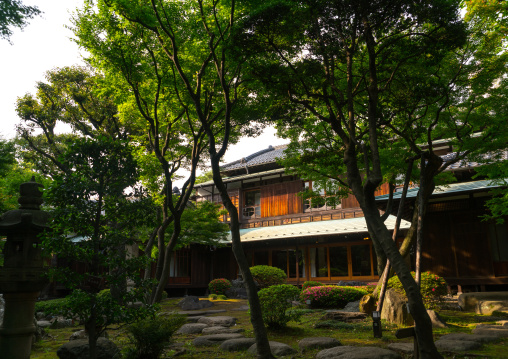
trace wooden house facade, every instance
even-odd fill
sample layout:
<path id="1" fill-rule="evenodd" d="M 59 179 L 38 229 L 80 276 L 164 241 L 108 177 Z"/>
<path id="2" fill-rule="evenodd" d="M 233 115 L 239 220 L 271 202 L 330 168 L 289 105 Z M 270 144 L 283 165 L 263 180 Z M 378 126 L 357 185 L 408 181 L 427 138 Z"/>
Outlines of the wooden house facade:
<path id="1" fill-rule="evenodd" d="M 283 155 L 284 146 L 274 147 L 270 147 L 222 167 L 222 175 L 233 203 L 237 206 L 241 225 L 240 233 L 243 247 L 250 265 L 268 265 L 280 268 L 286 272 L 288 283 L 299 285 L 308 280 L 314 280 L 326 283 L 337 283 L 341 281 L 355 281 L 370 282 L 378 280 L 376 257 L 361 209 L 353 195 L 343 199 L 340 204 L 333 206 L 326 202 L 326 193 L 321 193 L 325 200 L 314 203 L 304 200 L 300 193 L 312 186 L 312 182 L 287 173 L 275 161 Z M 490 185 L 486 182 L 471 181 L 471 167 L 458 164 L 453 169 L 457 178 L 466 182 L 436 190 L 429 205 L 425 224 L 423 268 L 445 277 L 449 284 L 458 287 L 459 291 L 468 287 L 477 290 L 491 290 L 508 289 L 508 221 L 501 225 L 494 222 L 483 222 L 480 216 L 485 213 L 484 201 L 488 198 Z M 210 280 L 222 277 L 234 280 L 239 273 L 230 247 L 216 248 L 197 245 L 175 252 L 168 287 L 175 289 L 205 289 Z M 211 181 L 197 185 L 197 201 L 210 201 L 222 203 L 218 192 Z M 410 190 L 405 217 L 401 226 L 400 239 L 410 225 L 410 215 L 418 188 Z M 377 192 L 380 211 L 385 209 L 388 190 L 387 185 L 382 185 Z M 393 229 L 395 216 L 390 216 L 386 222 L 389 230 Z M 229 222 L 229 216 L 225 214 L 221 220 Z M 395 203 L 400 194 L 395 193 Z"/>

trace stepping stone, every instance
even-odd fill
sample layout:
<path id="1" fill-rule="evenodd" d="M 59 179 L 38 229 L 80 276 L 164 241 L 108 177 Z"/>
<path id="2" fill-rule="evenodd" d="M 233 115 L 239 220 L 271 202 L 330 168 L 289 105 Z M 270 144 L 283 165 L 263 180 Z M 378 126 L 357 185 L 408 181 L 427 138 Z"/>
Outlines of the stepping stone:
<path id="1" fill-rule="evenodd" d="M 494 337 L 501 338 L 508 337 L 508 327 L 500 326 L 491 326 L 487 327 L 478 327 L 472 330 L 472 333 L 475 334 L 491 336 L 496 336 Z"/>
<path id="2" fill-rule="evenodd" d="M 207 300 L 200 300 L 198 297 L 194 296 L 188 296 L 183 298 L 179 303 L 178 301 L 178 305 L 182 310 L 186 311 L 202 309 L 211 307 L 214 305 L 211 301 Z"/>
<path id="3" fill-rule="evenodd" d="M 225 341 L 220 345 L 219 349 L 226 351 L 232 352 L 239 351 L 244 351 L 248 349 L 254 344 L 255 344 L 255 339 L 253 338 L 239 338 L 235 339 L 230 339 Z"/>
<path id="4" fill-rule="evenodd" d="M 224 309 L 220 309 L 216 310 L 194 310 L 182 311 L 178 311 L 178 314 L 190 316 L 204 316 L 212 314 L 216 314 L 226 312 L 226 310 Z"/>
<path id="5" fill-rule="evenodd" d="M 247 305 L 243 305 L 237 308 L 231 309 L 234 311 L 245 311 L 249 310 L 249 306 Z"/>
<path id="6" fill-rule="evenodd" d="M 50 327 L 52 323 L 48 321 L 44 320 L 39 320 L 41 321 L 37 321 L 37 325 L 42 328 L 48 328 Z"/>
<path id="7" fill-rule="evenodd" d="M 275 356 L 279 356 L 290 355 L 296 353 L 297 353 L 297 351 L 288 345 L 283 343 L 273 341 L 269 341 L 270 348 L 273 355 Z M 253 344 L 248 350 L 248 353 L 253 355 L 257 355 L 257 344 Z"/>
<path id="8" fill-rule="evenodd" d="M 209 326 L 220 326 L 229 327 L 235 324 L 237 320 L 236 318 L 228 316 L 217 316 L 215 317 L 202 317 L 196 322 L 206 324 Z"/>
<path id="9" fill-rule="evenodd" d="M 213 326 L 211 327 L 207 327 L 203 329 L 202 334 L 210 335 L 211 334 L 235 333 L 240 333 L 244 331 L 244 329 L 240 328 L 231 328 L 220 326 Z M 206 327 L 206 324 L 202 324 L 205 325 Z M 202 323 L 197 323 L 200 324 Z"/>
<path id="10" fill-rule="evenodd" d="M 356 312 L 345 312 L 335 311 L 331 311 L 324 314 L 326 315 L 321 318 L 321 320 L 335 320 L 348 323 L 360 322 L 366 319 L 367 318 L 367 314 L 366 313 Z"/>
<path id="11" fill-rule="evenodd" d="M 188 323 L 196 323 L 200 320 L 199 319 L 203 318 L 203 316 L 191 316 L 186 318 Z"/>
<path id="12" fill-rule="evenodd" d="M 414 350 L 414 343 L 392 343 L 388 345 L 388 349 L 392 350 L 406 354 L 412 354 Z"/>
<path id="13" fill-rule="evenodd" d="M 483 344 L 492 342 L 497 341 L 498 338 L 494 336 L 488 335 L 473 334 L 459 333 L 452 333 L 450 334 L 446 334 L 439 338 L 439 340 L 459 340 L 472 341 L 477 342 Z"/>
<path id="14" fill-rule="evenodd" d="M 240 334 L 231 333 L 229 334 L 221 334 L 205 335 L 197 338 L 193 340 L 193 345 L 197 347 L 204 346 L 211 346 L 218 345 L 227 340 L 240 338 L 244 337 Z"/>
<path id="15" fill-rule="evenodd" d="M 302 353 L 307 350 L 318 349 L 325 349 L 335 347 L 341 345 L 340 341 L 334 338 L 326 337 L 313 337 L 307 338 L 302 339 L 299 343 L 299 348 Z"/>
<path id="16" fill-rule="evenodd" d="M 440 351 L 455 352 L 459 352 L 478 349 L 483 345 L 478 342 L 473 341 L 461 340 L 444 340 L 440 339 L 435 342 L 436 348 Z"/>
<path id="17" fill-rule="evenodd" d="M 315 359 L 402 359 L 402 357 L 397 353 L 393 351 L 386 349 L 375 347 L 364 347 L 342 346 L 332 348 L 319 351 Z"/>
<path id="18" fill-rule="evenodd" d="M 198 323 L 187 323 L 189 324 L 185 324 L 175 333 L 180 334 L 195 334 L 202 333 L 203 329 L 208 327 L 207 326 L 206 324 Z"/>
<path id="19" fill-rule="evenodd" d="M 434 328 L 448 328 L 448 326 L 447 324 L 436 311 L 432 310 L 427 310 L 427 312 L 431 320 L 433 329 Z"/>

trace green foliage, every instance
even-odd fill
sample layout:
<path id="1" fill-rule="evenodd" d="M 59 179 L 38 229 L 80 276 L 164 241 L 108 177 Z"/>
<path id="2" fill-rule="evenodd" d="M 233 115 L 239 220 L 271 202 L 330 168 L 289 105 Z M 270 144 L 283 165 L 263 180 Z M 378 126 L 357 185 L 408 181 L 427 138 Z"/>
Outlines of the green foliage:
<path id="1" fill-rule="evenodd" d="M 302 287 L 302 291 L 306 289 L 312 287 L 321 286 L 325 285 L 323 283 L 316 281 L 307 281 L 303 283 Z"/>
<path id="2" fill-rule="evenodd" d="M 228 299 L 227 296 L 218 294 L 211 294 L 207 297 L 211 300 L 226 300 Z"/>
<path id="3" fill-rule="evenodd" d="M 265 265 L 254 266 L 249 268 L 254 279 L 258 284 L 260 288 L 266 288 L 271 286 L 285 283 L 287 277 L 285 272 L 281 269 Z"/>
<path id="4" fill-rule="evenodd" d="M 27 6 L 22 4 L 22 1 L 18 0 L 2 0 L 0 3 L 0 39 L 4 39 L 9 41 L 10 37 L 12 34 L 12 27 L 16 27 L 22 29 L 27 25 L 27 20 L 39 15 L 41 12 L 36 6 Z"/>
<path id="5" fill-rule="evenodd" d="M 227 290 L 232 287 L 231 286 L 231 282 L 227 279 L 223 278 L 213 279 L 208 285 L 208 288 L 211 294 L 225 295 L 226 290 Z"/>
<path id="6" fill-rule="evenodd" d="M 441 277 L 437 275 L 427 271 L 428 272 L 422 272 L 421 275 L 420 290 L 422 297 L 424 303 L 427 308 L 432 308 L 436 303 L 441 301 L 443 296 L 448 295 L 448 290 L 446 281 Z M 406 294 L 400 281 L 397 276 L 393 276 L 393 277 L 389 279 L 387 288 L 392 288 L 401 294 L 406 295 Z M 410 273 L 415 279 L 415 273 L 414 271 Z"/>
<path id="7" fill-rule="evenodd" d="M 39 301 L 35 303 L 35 312 L 42 312 L 47 315 L 50 314 L 58 314 L 63 312 L 63 308 L 67 306 L 68 299 L 67 297 L 65 298 L 61 298 L 43 301 Z"/>
<path id="8" fill-rule="evenodd" d="M 186 322 L 185 316 L 174 313 L 167 316 L 160 315 L 155 317 L 139 321 L 127 327 L 129 337 L 134 347 L 127 350 L 126 359 L 159 359 L 165 346 L 171 342 L 173 334 Z"/>
<path id="9" fill-rule="evenodd" d="M 300 293 L 299 289 L 292 285 L 283 284 L 279 285 L 273 285 L 267 288 L 262 289 L 258 292 L 264 323 L 270 328 L 284 328 L 289 321 L 298 321 L 303 314 L 296 309 L 292 309 L 292 301 L 296 300 Z"/>
<path id="10" fill-rule="evenodd" d="M 302 302 L 311 301 L 310 305 L 313 307 L 324 308 L 343 308 L 347 303 L 358 300 L 362 297 L 367 294 L 367 291 L 355 287 L 335 286 L 326 285 L 328 286 L 311 287 L 301 292 L 300 299 Z"/>

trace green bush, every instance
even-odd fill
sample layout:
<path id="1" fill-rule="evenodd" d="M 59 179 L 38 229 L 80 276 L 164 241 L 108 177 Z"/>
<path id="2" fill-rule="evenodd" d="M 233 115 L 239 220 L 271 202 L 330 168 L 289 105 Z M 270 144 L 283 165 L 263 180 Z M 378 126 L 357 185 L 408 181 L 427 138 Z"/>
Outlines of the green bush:
<path id="1" fill-rule="evenodd" d="M 287 276 L 283 270 L 278 268 L 265 265 L 257 265 L 259 266 L 254 266 L 250 268 L 251 273 L 254 279 L 258 284 L 260 288 L 266 288 L 271 286 L 276 285 L 284 284 L 286 280 Z"/>
<path id="2" fill-rule="evenodd" d="M 307 281 L 303 283 L 302 287 L 302 291 L 310 287 L 323 286 L 324 284 L 320 282 L 316 281 Z"/>
<path id="3" fill-rule="evenodd" d="M 158 316 L 142 320 L 130 325 L 127 327 L 129 339 L 135 348 L 129 348 L 126 355 L 126 359 L 158 359 L 162 353 L 165 346 L 171 342 L 172 336 L 182 325 L 186 323 L 186 319 L 183 315 L 175 314 L 171 314 L 167 316 Z"/>
<path id="4" fill-rule="evenodd" d="M 261 306 L 263 319 L 266 325 L 270 328 L 280 328 L 285 327 L 290 320 L 297 321 L 300 319 L 301 315 L 300 311 L 291 309 L 292 307 L 292 301 L 298 298 L 300 291 L 298 288 L 292 285 L 284 284 L 279 285 L 274 285 L 259 291 L 258 294 Z"/>
<path id="5" fill-rule="evenodd" d="M 328 308 L 342 308 L 349 302 L 358 300 L 362 297 L 367 294 L 367 291 L 355 287 L 339 286 L 319 286 L 317 287 L 310 287 L 302 291 L 300 298 L 301 301 L 305 302 L 309 299 L 311 307 Z"/>
<path id="6" fill-rule="evenodd" d="M 426 307 L 429 308 L 433 307 L 436 303 L 442 300 L 442 297 L 448 294 L 447 284 L 444 278 L 430 272 L 422 272 L 421 275 L 420 291 L 421 291 L 422 298 Z M 402 285 L 398 277 L 394 276 L 388 280 L 388 288 L 392 288 L 401 294 L 406 295 Z M 410 273 L 415 279 L 415 273 L 414 271 Z"/>
<path id="7" fill-rule="evenodd" d="M 227 297 L 225 295 L 211 294 L 207 297 L 211 300 L 227 300 Z"/>
<path id="8" fill-rule="evenodd" d="M 223 278 L 218 278 L 220 279 L 215 279 L 210 282 L 208 286 L 208 288 L 211 294 L 224 295 L 227 289 L 231 288 L 231 282 L 227 279 Z"/>
<path id="9" fill-rule="evenodd" d="M 67 298 L 57 298 L 59 299 L 55 299 L 43 301 L 39 301 L 35 303 L 35 312 L 42 312 L 46 314 L 46 315 L 51 314 L 59 314 L 62 310 L 63 308 L 67 306 Z"/>

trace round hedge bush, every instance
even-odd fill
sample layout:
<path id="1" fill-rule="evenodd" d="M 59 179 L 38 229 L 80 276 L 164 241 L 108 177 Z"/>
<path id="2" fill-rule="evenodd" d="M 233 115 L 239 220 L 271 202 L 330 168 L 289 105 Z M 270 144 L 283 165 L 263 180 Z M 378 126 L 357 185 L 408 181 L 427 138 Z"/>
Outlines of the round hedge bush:
<path id="1" fill-rule="evenodd" d="M 287 284 L 283 284 L 279 285 L 274 285 L 263 289 L 258 292 L 264 323 L 270 328 L 284 328 L 290 320 L 299 321 L 302 312 L 298 310 L 292 310 L 292 301 L 297 300 L 300 293 L 300 290 L 295 286 Z"/>
<path id="2" fill-rule="evenodd" d="M 310 287 L 302 291 L 300 298 L 301 301 L 305 302 L 309 299 L 311 307 L 324 308 L 344 308 L 347 303 L 361 299 L 367 292 L 366 290 L 354 287 L 340 286 L 332 286 L 328 285 L 324 286 Z"/>
<path id="3" fill-rule="evenodd" d="M 302 287 L 302 291 L 310 287 L 323 286 L 324 284 L 320 282 L 316 281 L 307 281 L 303 283 Z"/>
<path id="4" fill-rule="evenodd" d="M 249 268 L 254 279 L 258 284 L 260 288 L 266 288 L 271 286 L 276 285 L 284 284 L 287 278 L 286 274 L 283 270 L 278 268 L 265 265 L 254 266 Z"/>
<path id="5" fill-rule="evenodd" d="M 427 271 L 421 273 L 421 278 L 420 289 L 423 301 L 426 307 L 429 308 L 433 307 L 435 303 L 441 301 L 443 296 L 448 295 L 448 290 L 446 281 L 441 277 L 437 275 Z M 398 277 L 394 276 L 388 280 L 388 288 L 392 288 L 401 294 L 406 295 L 403 287 Z M 416 274 L 416 273 L 414 271 L 410 273 L 414 279 Z"/>
<path id="6" fill-rule="evenodd" d="M 209 283 L 208 288 L 211 294 L 221 295 L 225 295 L 226 290 L 230 289 L 231 287 L 231 282 L 227 279 L 223 278 L 219 278 L 213 280 Z"/>

